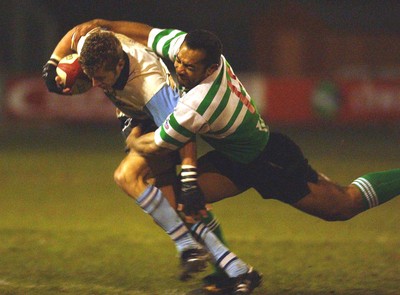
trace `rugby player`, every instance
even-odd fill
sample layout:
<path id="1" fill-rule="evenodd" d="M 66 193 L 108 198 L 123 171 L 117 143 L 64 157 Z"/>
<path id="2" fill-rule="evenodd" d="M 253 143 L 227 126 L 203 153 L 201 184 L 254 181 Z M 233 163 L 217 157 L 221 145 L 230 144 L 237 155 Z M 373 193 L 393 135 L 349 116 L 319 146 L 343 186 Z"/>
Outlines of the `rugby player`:
<path id="1" fill-rule="evenodd" d="M 400 169 L 369 173 L 357 178 L 349 184 L 344 186 L 336 183 L 312 167 L 296 143 L 284 134 L 272 132 L 261 117 L 253 100 L 222 53 L 222 43 L 216 35 L 209 31 L 198 30 L 187 33 L 176 29 L 161 29 L 135 22 L 97 20 L 87 23 L 87 28 L 94 24 L 121 32 L 153 49 L 159 56 L 171 60 L 174 65 L 179 86 L 183 94 L 173 112 L 155 131 L 142 135 L 133 132 L 126 141 L 128 147 L 143 155 L 150 155 L 166 153 L 179 149 L 194 136 L 198 134 L 215 149 L 198 159 L 198 182 L 208 204 L 237 195 L 253 187 L 264 199 L 276 199 L 292 206 L 304 212 L 328 221 L 347 220 L 369 209 L 388 201 L 400 194 Z M 234 294 L 250 294 L 254 288 L 258 286 L 261 279 L 257 272 L 250 267 L 236 282 Z M 215 255 L 221 255 L 219 261 L 221 269 L 226 267 L 223 251 Z M 192 229 L 202 236 L 202 224 L 197 222 Z"/>

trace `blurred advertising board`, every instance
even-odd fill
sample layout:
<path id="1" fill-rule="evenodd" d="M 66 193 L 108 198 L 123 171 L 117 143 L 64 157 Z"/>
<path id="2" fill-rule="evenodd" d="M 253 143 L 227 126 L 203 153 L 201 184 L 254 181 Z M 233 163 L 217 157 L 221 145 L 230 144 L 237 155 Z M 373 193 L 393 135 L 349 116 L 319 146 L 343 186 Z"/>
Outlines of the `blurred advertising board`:
<path id="1" fill-rule="evenodd" d="M 261 75 L 242 73 L 240 77 L 248 92 L 254 99 L 262 115 L 268 123 L 287 124 L 312 124 L 320 122 L 326 122 L 334 124 L 361 124 L 390 123 L 400 121 L 400 80 L 369 80 L 365 79 L 331 80 L 325 80 L 305 78 L 279 78 L 265 77 Z M 49 93 L 40 77 L 26 77 L 12 80 L 6 83 L 6 92 L 3 108 L 7 117 L 28 120 L 57 120 L 99 122 L 105 122 L 115 120 L 115 108 L 99 88 L 94 88 L 83 94 L 71 96 L 66 96 Z"/>
<path id="2" fill-rule="evenodd" d="M 97 88 L 93 88 L 82 94 L 70 96 L 60 95 L 48 92 L 42 78 L 36 77 L 24 77 L 7 81 L 5 89 L 5 99 L 3 106 L 6 118 L 25 120 L 47 120 L 99 122 L 115 121 L 115 108 L 111 102 L 106 97 L 101 89 Z"/>
<path id="3" fill-rule="evenodd" d="M 325 80 L 301 78 L 302 79 L 290 78 L 269 78 L 265 80 L 265 105 L 261 110 L 262 114 L 267 122 L 285 124 L 310 124 L 321 122 L 328 122 L 334 124 L 356 124 L 354 125 L 381 123 L 388 123 L 400 121 L 400 80 L 368 80 L 362 79 L 358 80 L 354 79 L 348 80 Z"/>

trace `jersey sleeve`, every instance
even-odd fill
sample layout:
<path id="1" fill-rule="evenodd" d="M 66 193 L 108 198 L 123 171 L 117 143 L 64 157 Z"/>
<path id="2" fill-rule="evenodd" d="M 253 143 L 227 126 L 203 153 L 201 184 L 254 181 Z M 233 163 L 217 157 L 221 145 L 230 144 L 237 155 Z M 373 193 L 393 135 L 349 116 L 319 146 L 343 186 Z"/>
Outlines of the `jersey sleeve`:
<path id="1" fill-rule="evenodd" d="M 183 42 L 186 35 L 186 32 L 181 31 L 176 29 L 162 29 L 154 28 L 149 32 L 148 43 L 148 47 L 149 47 L 160 56 L 167 59 L 171 60 L 173 62 L 177 53 L 178 53 L 180 47 Z"/>
<path id="2" fill-rule="evenodd" d="M 156 130 L 154 140 L 158 146 L 174 150 L 181 148 L 184 144 L 191 140 L 198 132 L 200 134 L 209 131 L 209 126 L 202 116 L 199 114 L 189 106 L 181 102 L 178 102 L 177 106 L 172 114 L 171 113 L 161 126 Z"/>
<path id="3" fill-rule="evenodd" d="M 179 95 L 178 91 L 173 89 L 169 85 L 164 85 L 146 104 L 143 108 L 150 113 L 155 122 L 157 126 L 160 126 L 165 120 L 168 116 L 170 114 L 174 111 L 175 106 L 176 106 L 179 99 Z"/>

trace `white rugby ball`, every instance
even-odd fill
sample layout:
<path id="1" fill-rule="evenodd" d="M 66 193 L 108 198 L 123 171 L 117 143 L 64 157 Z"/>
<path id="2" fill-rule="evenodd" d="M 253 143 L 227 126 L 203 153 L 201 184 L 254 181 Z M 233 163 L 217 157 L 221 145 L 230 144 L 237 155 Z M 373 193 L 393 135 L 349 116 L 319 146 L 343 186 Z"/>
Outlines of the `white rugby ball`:
<path id="1" fill-rule="evenodd" d="M 70 93 L 74 95 L 74 94 L 78 94 L 83 93 L 89 90 L 92 86 L 91 80 L 85 75 L 83 71 L 79 62 L 79 54 L 73 53 L 62 58 L 59 62 L 56 70 L 57 74 L 61 79 L 61 83 L 64 88 L 70 88 Z"/>

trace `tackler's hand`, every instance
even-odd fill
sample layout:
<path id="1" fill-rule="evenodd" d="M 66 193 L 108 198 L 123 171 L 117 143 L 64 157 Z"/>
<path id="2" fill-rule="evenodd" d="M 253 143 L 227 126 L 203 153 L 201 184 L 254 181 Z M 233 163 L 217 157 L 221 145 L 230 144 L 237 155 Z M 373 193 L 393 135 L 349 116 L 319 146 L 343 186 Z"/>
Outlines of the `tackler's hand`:
<path id="1" fill-rule="evenodd" d="M 127 149 L 131 149 L 135 147 L 135 144 L 138 138 L 141 136 L 142 132 L 140 124 L 135 126 L 132 126 L 126 139 L 126 147 Z"/>
<path id="2" fill-rule="evenodd" d="M 142 135 L 142 126 L 140 125 L 138 125 L 134 127 L 131 131 L 130 135 L 132 135 L 132 137 L 136 138 Z"/>
<path id="3" fill-rule="evenodd" d="M 181 174 L 181 183 L 182 185 L 180 194 L 178 198 L 178 203 L 177 210 L 182 214 L 183 213 L 186 223 L 194 223 L 198 221 L 203 217 L 207 217 L 206 203 L 203 193 L 197 184 L 197 172 L 195 167 L 187 167 L 183 166 Z"/>
<path id="4" fill-rule="evenodd" d="M 195 223 L 203 217 L 207 217 L 207 212 L 205 207 L 205 203 L 204 196 L 201 191 L 196 189 L 197 190 L 183 191 L 181 193 L 181 203 L 178 203 L 177 210 L 184 214 L 185 221 L 188 223 Z"/>

